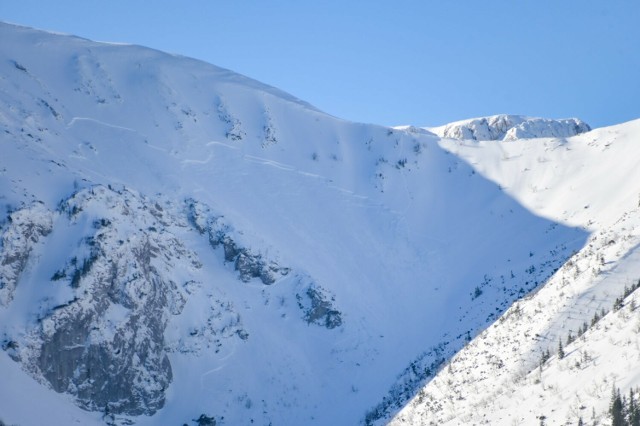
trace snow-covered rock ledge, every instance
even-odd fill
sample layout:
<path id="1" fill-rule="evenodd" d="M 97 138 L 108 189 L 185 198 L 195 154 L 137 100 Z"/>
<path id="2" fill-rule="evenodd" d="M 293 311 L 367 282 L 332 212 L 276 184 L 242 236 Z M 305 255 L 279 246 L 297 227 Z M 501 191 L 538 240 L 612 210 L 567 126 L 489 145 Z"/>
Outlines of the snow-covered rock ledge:
<path id="1" fill-rule="evenodd" d="M 496 140 L 513 141 L 511 140 L 551 137 L 569 137 L 590 131 L 592 127 L 578 118 L 556 119 L 537 118 L 515 115 L 496 115 L 494 116 L 477 118 L 460 121 L 429 129 L 428 130 L 444 138 L 481 141 Z"/>

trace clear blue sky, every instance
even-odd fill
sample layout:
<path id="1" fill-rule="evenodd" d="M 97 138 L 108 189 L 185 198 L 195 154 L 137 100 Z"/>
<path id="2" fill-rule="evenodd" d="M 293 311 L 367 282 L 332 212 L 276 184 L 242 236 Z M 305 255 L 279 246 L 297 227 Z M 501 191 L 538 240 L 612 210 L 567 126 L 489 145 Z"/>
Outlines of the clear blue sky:
<path id="1" fill-rule="evenodd" d="M 95 40 L 133 43 L 194 57 L 238 72 L 285 90 L 333 115 L 356 121 L 390 125 L 408 124 L 430 126 L 466 118 L 503 113 L 521 114 L 554 118 L 578 117 L 597 127 L 640 118 L 640 0 L 422 0 L 370 1 L 328 0 L 320 1 L 286 0 L 195 0 L 187 1 L 99 0 L 0 0 L 0 20 L 60 32 L 70 33 Z"/>

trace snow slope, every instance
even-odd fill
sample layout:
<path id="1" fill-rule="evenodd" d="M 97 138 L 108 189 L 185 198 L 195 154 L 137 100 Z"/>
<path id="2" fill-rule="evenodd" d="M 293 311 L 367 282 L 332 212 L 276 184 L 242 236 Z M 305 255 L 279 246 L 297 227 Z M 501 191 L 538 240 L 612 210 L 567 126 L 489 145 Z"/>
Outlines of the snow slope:
<path id="1" fill-rule="evenodd" d="M 0 23 L 0 161 L 1 237 L 0 374 L 12 380 L 0 385 L 0 418 L 7 423 L 34 424 L 33 403 L 54 407 L 47 415 L 49 424 L 111 422 L 145 424 L 194 424 L 202 414 L 224 424 L 353 424 L 385 418 L 399 408 L 447 360 L 519 298 L 538 287 L 588 241 L 585 218 L 574 211 L 552 219 L 543 208 L 536 215 L 528 209 L 539 199 L 515 196 L 495 176 L 479 174 L 461 150 L 430 133 L 353 123 L 332 117 L 283 92 L 209 64 L 140 47 L 104 44 Z M 428 372 L 417 372 L 399 391 L 396 385 L 418 359 L 435 367 Z"/>
<path id="2" fill-rule="evenodd" d="M 532 211 L 556 221 L 589 229 L 591 233 L 587 245 L 575 254 L 550 280 L 542 289 L 526 297 L 452 359 L 451 363 L 421 390 L 411 403 L 399 412 L 391 424 L 538 424 L 543 416 L 546 424 L 577 424 L 578 420 L 606 424 L 612 387 L 618 387 L 626 394 L 640 384 L 638 339 L 637 290 L 640 273 L 639 164 L 636 145 L 640 129 L 640 121 L 633 121 L 565 139 L 557 138 L 513 141 L 509 143 L 443 140 L 440 145 L 470 162 L 477 170 L 497 183 Z M 564 347 L 564 359 L 557 354 L 560 342 Z M 543 361 L 544 351 L 549 351 L 551 359 Z"/>

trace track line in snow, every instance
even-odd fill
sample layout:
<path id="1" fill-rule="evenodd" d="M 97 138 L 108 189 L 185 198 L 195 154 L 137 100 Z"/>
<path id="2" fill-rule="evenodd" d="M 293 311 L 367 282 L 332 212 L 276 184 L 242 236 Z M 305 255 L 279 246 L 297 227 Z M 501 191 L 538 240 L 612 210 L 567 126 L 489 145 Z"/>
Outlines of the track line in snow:
<path id="1" fill-rule="evenodd" d="M 74 126 L 77 122 L 82 121 L 86 121 L 91 122 L 115 129 L 123 130 L 135 133 L 139 133 L 137 130 L 125 127 L 112 124 L 95 119 L 87 117 L 73 117 L 67 125 L 68 128 Z"/>
<path id="2" fill-rule="evenodd" d="M 214 154 L 210 151 L 206 159 L 202 160 L 192 159 L 187 159 L 181 160 L 181 164 L 183 167 L 190 164 L 205 164 L 209 163 L 212 159 Z"/>
<path id="3" fill-rule="evenodd" d="M 331 184 L 332 180 L 324 176 L 312 173 L 302 171 L 292 166 L 265 158 L 251 155 L 244 155 L 243 158 L 253 163 L 267 165 L 282 170 L 296 173 L 303 176 L 324 180 L 328 183 L 328 187 L 360 199 L 368 199 L 368 197 L 356 194 L 354 191 Z"/>
<path id="4" fill-rule="evenodd" d="M 234 146 L 232 145 L 226 144 L 222 142 L 216 141 L 211 141 L 207 143 L 206 142 L 205 146 L 214 146 L 212 145 L 218 146 L 222 146 L 231 149 L 235 150 L 239 150 L 239 147 Z"/>
<path id="5" fill-rule="evenodd" d="M 244 155 L 243 158 L 249 161 L 274 167 L 282 170 L 289 171 L 298 171 L 294 167 L 275 161 L 260 157 L 249 155 Z"/>

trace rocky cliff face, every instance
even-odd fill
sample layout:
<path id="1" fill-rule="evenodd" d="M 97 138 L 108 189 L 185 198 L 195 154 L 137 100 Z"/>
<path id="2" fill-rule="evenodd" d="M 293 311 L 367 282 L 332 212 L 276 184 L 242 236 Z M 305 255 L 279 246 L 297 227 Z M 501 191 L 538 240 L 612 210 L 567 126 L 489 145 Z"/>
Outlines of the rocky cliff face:
<path id="1" fill-rule="evenodd" d="M 444 126 L 432 129 L 435 133 L 442 137 L 456 139 L 485 141 L 496 140 L 512 141 L 519 139 L 524 139 L 550 137 L 568 137 L 587 132 L 591 129 L 589 125 L 578 119 L 573 118 L 555 120 L 551 119 L 527 117 L 515 115 L 498 115 L 494 116 L 479 118 L 452 123 Z"/>
<path id="2" fill-rule="evenodd" d="M 182 244 L 166 227 L 173 219 L 159 205 L 126 190 L 118 192 L 99 186 L 80 191 L 61 203 L 58 211 L 44 211 L 39 204 L 13 213 L 11 221 L 3 232 L 3 259 L 18 259 L 8 263 L 17 274 L 26 262 L 35 260 L 24 242 L 36 242 L 39 237 L 44 251 L 49 241 L 42 237 L 69 232 L 78 239 L 68 243 L 68 251 L 60 254 L 66 259 L 60 268 L 51 272 L 50 282 L 38 285 L 58 288 L 58 294 L 42 307 L 36 328 L 29 330 L 28 339 L 13 346 L 12 355 L 37 377 L 46 380 L 55 391 L 72 393 L 84 409 L 132 414 L 150 414 L 163 406 L 165 391 L 172 379 L 171 367 L 165 351 L 164 331 L 169 317 L 180 313 L 185 303 L 184 283 L 175 281 L 173 269 L 186 264 L 188 269 L 199 267 L 195 254 L 186 250 Z M 8 290 L 15 280 L 3 281 Z M 15 256 L 15 247 L 22 248 Z"/>

